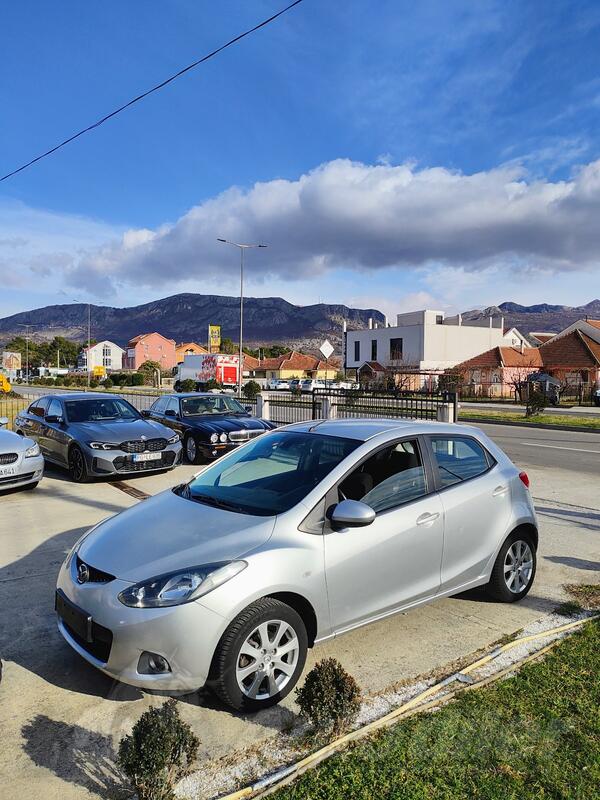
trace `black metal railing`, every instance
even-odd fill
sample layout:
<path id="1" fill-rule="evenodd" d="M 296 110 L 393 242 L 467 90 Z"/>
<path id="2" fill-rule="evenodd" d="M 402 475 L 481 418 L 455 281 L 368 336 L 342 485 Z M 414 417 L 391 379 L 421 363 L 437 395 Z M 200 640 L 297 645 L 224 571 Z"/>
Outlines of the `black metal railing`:
<path id="1" fill-rule="evenodd" d="M 457 419 L 457 397 L 455 392 L 421 392 L 389 390 L 352 390 L 319 388 L 314 390 L 312 395 L 313 409 L 313 418 L 318 419 L 323 413 L 323 404 L 328 404 L 327 416 L 331 418 L 351 418 L 355 417 L 376 418 L 401 418 L 437 420 L 439 408 L 450 403 L 454 410 L 453 419 Z"/>

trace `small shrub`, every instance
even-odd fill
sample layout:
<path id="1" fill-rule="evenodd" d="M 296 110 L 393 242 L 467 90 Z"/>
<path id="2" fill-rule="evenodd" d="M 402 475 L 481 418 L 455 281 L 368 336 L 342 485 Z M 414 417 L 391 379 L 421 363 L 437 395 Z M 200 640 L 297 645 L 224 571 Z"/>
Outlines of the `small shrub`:
<path id="1" fill-rule="evenodd" d="M 180 382 L 179 387 L 179 392 L 192 392 L 196 390 L 196 381 L 190 378 L 187 378 Z"/>
<path id="2" fill-rule="evenodd" d="M 90 388 L 94 389 L 98 387 L 99 386 L 99 382 L 97 380 L 93 379 L 91 379 L 89 384 Z"/>
<path id="3" fill-rule="evenodd" d="M 243 394 L 246 398 L 251 400 L 255 399 L 257 395 L 261 392 L 261 388 L 259 383 L 253 380 L 249 380 L 243 387 Z"/>
<path id="4" fill-rule="evenodd" d="M 112 388 L 114 384 L 112 379 L 110 378 L 106 378 L 103 382 L 102 384 L 105 389 L 110 389 Z"/>
<path id="5" fill-rule="evenodd" d="M 126 736 L 120 743 L 118 754 L 118 764 L 132 782 L 137 792 L 139 800 L 174 800 L 174 783 L 183 776 L 197 755 L 199 741 L 188 724 L 182 721 L 178 712 L 176 701 L 172 697 L 161 708 L 153 708 L 143 713 L 134 726 L 131 735 Z"/>
<path id="6" fill-rule="evenodd" d="M 210 378 L 205 384 L 205 390 L 208 391 L 214 389 L 222 389 L 222 385 L 214 379 Z"/>
<path id="7" fill-rule="evenodd" d="M 533 390 L 529 392 L 529 395 L 527 400 L 525 416 L 528 417 L 541 413 L 548 405 L 548 400 L 546 396 L 543 392 Z"/>
<path id="8" fill-rule="evenodd" d="M 67 387 L 71 385 L 72 385 L 73 379 L 69 376 L 67 375 L 62 378 L 62 385 Z"/>
<path id="9" fill-rule="evenodd" d="M 360 709 L 361 692 L 354 678 L 345 671 L 340 663 L 335 658 L 327 658 L 317 663 L 307 676 L 304 685 L 296 691 L 296 700 L 303 716 L 308 718 L 317 733 L 331 732 L 337 734 L 352 723 Z"/>
<path id="10" fill-rule="evenodd" d="M 130 382 L 132 386 L 144 386 L 144 373 L 134 373 L 130 375 Z"/>

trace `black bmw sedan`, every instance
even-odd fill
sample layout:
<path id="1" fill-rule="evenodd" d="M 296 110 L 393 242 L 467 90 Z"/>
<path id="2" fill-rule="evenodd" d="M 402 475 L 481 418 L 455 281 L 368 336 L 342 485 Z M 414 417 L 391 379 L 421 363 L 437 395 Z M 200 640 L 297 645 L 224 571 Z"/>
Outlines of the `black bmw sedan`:
<path id="1" fill-rule="evenodd" d="M 235 398 L 224 394 L 210 393 L 183 393 L 174 395 L 165 395 L 159 398 L 144 415 L 171 428 L 179 433 L 184 443 L 184 451 L 189 463 L 197 464 L 203 460 L 212 460 L 245 442 L 275 427 L 271 422 L 253 417 L 245 407 Z"/>

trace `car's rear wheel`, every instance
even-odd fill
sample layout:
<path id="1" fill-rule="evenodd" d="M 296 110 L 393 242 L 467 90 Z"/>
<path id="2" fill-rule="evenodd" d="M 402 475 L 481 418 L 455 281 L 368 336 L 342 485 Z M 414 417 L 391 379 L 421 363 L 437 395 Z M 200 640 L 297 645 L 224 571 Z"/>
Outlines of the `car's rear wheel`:
<path id="1" fill-rule="evenodd" d="M 274 705 L 284 698 L 295 686 L 304 668 L 308 645 L 306 628 L 299 614 L 289 606 L 274 598 L 264 598 L 248 606 L 230 625 L 222 637 L 213 658 L 208 685 L 223 702 L 237 710 L 256 711 Z"/>
<path id="2" fill-rule="evenodd" d="M 520 600 L 526 596 L 534 581 L 536 570 L 536 548 L 533 539 L 527 532 L 515 531 L 506 540 L 500 550 L 496 559 L 489 582 L 486 587 L 488 594 L 496 600 L 502 602 L 514 602 Z"/>
<path id="3" fill-rule="evenodd" d="M 89 476 L 86 463 L 85 458 L 83 453 L 78 445 L 72 445 L 69 451 L 68 466 L 70 475 L 73 481 L 79 483 L 84 483 L 89 480 Z"/>
<path id="4" fill-rule="evenodd" d="M 187 461 L 191 464 L 199 464 L 201 461 L 201 452 L 196 437 L 192 434 L 187 434 L 184 441 L 184 448 Z"/>

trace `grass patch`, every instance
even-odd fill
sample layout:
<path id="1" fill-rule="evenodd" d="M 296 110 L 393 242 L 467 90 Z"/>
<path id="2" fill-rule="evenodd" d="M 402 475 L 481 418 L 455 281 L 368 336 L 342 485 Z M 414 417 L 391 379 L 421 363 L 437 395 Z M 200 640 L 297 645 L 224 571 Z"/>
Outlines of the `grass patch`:
<path id="1" fill-rule="evenodd" d="M 583 610 L 581 605 L 574 601 L 567 601 L 562 603 L 555 608 L 555 613 L 559 614 L 563 616 L 575 616 L 579 614 Z"/>
<path id="2" fill-rule="evenodd" d="M 398 725 L 338 754 L 273 795 L 278 800 L 462 800 L 467 797 L 482 800 L 527 800 L 546 798 L 577 798 L 584 800 L 597 796 L 600 777 L 600 623 L 592 622 L 560 644 L 542 661 L 525 665 L 516 676 L 481 689 L 467 692 L 435 713 L 426 713 L 401 721 Z"/>
<path id="3" fill-rule="evenodd" d="M 600 584 L 567 584 L 564 588 L 568 593 L 572 595 L 581 606 L 589 610 L 600 610 Z"/>
<path id="4" fill-rule="evenodd" d="M 600 430 L 600 417 L 595 417 L 553 414 L 539 414 L 529 417 L 520 412 L 499 411 L 491 410 L 468 409 L 459 411 L 459 421 L 486 421 L 490 422 L 499 421 L 508 421 L 526 425 L 534 423 L 541 424 L 573 426 Z"/>

